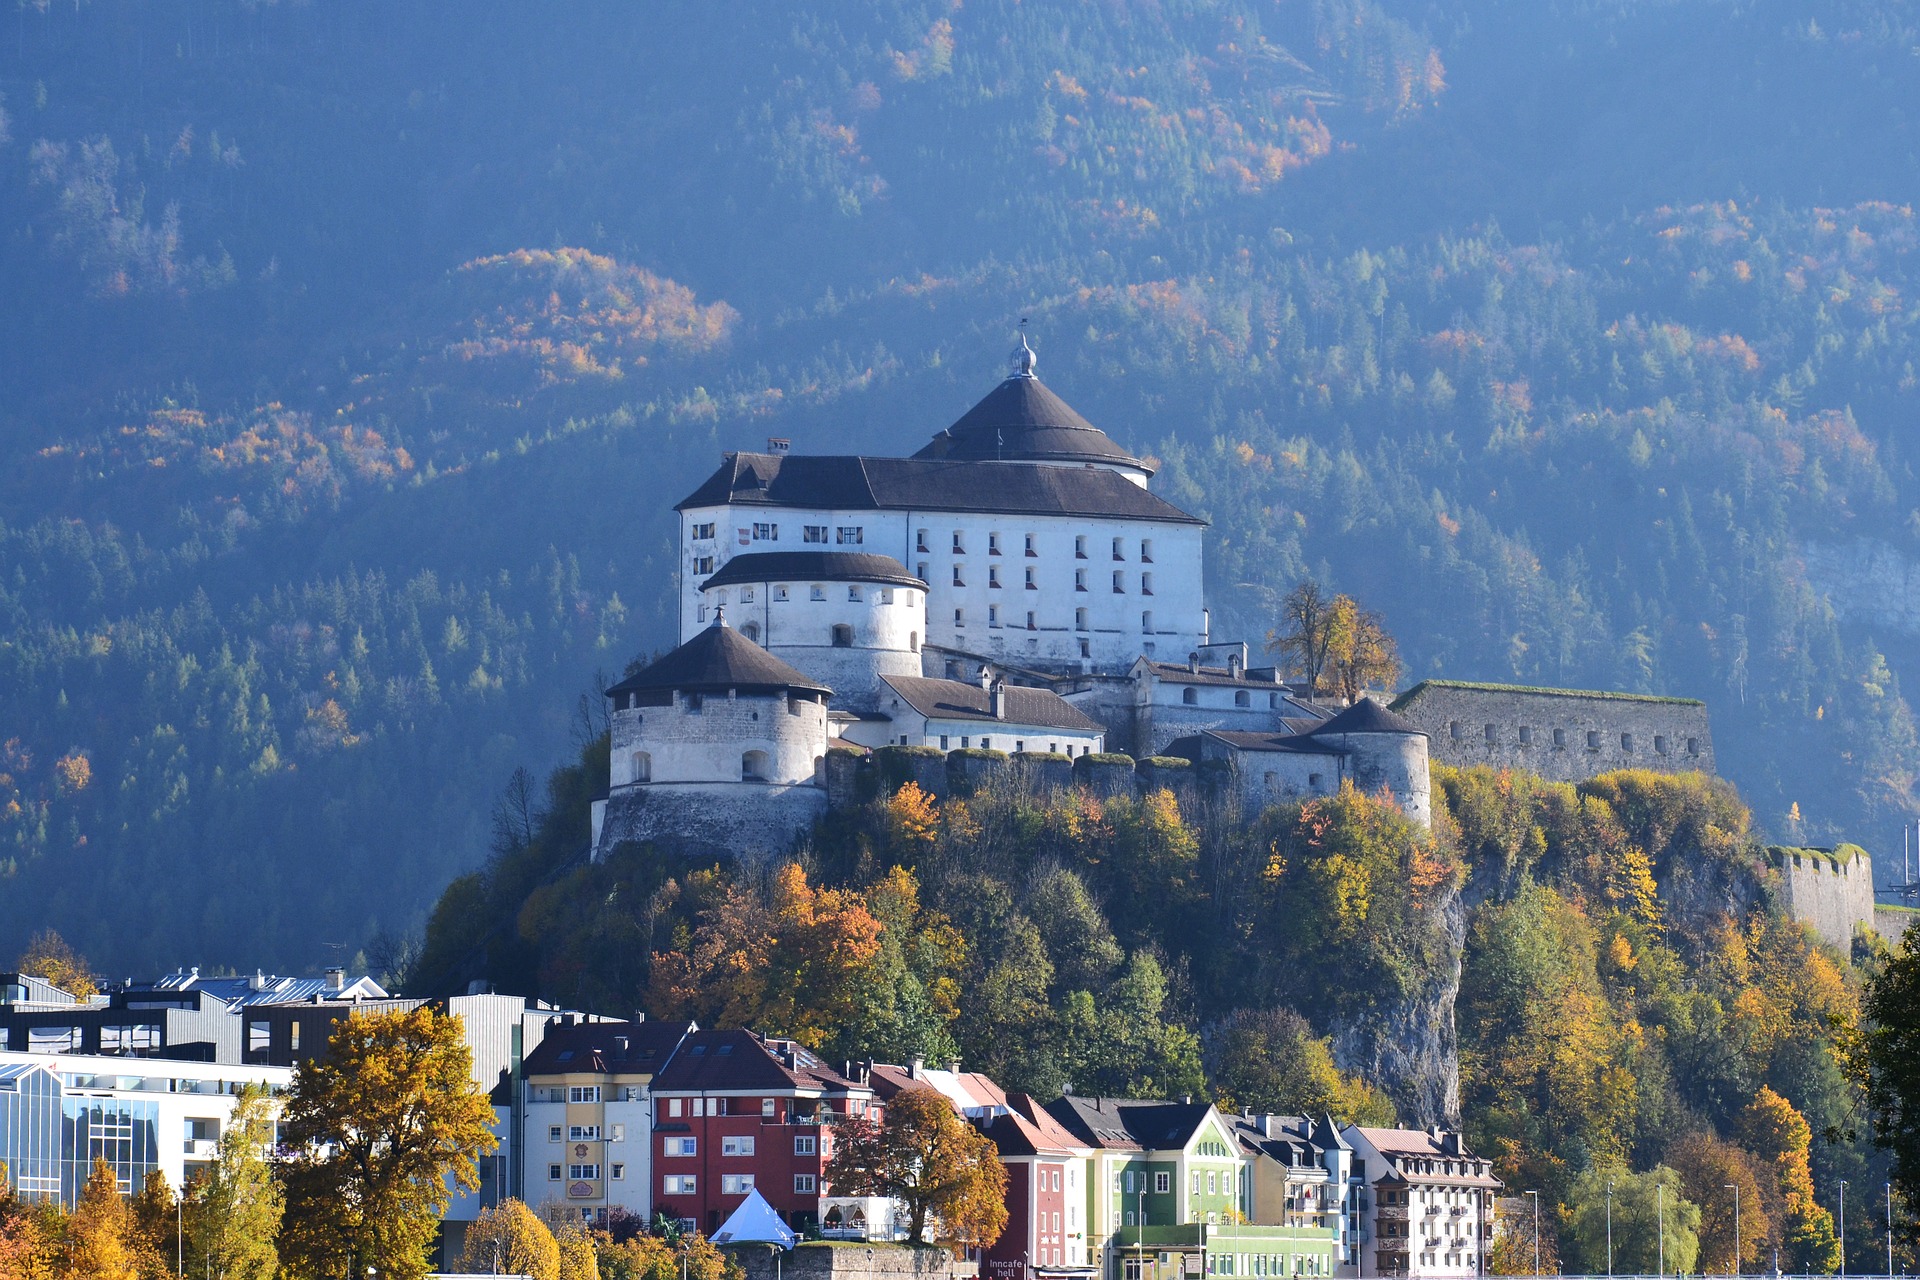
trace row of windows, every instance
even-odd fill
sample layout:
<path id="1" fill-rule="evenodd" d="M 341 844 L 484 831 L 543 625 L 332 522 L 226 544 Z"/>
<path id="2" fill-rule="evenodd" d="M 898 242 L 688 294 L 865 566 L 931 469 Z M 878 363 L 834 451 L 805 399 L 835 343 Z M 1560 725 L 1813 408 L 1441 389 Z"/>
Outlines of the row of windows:
<path id="1" fill-rule="evenodd" d="M 1017 754 L 1028 750 L 1027 740 L 1015 738 L 1013 742 L 1012 751 Z M 971 735 L 959 735 L 960 750 L 970 749 L 974 744 Z M 939 735 L 940 749 L 944 751 L 952 750 L 951 735 Z M 982 749 L 993 750 L 993 737 L 981 736 L 977 745 Z M 1059 754 L 1061 745 L 1057 742 L 1048 742 L 1047 752 Z M 1075 744 L 1068 742 L 1064 754 L 1070 756 L 1075 754 Z M 1090 754 L 1091 747 L 1083 744 L 1079 748 L 1078 755 Z M 910 745 L 907 735 L 901 735 L 900 746 Z"/>
<path id="2" fill-rule="evenodd" d="M 573 1125 L 566 1128 L 566 1141 L 596 1141 L 602 1137 L 602 1128 L 598 1125 Z M 624 1142 L 624 1124 L 612 1124 L 607 1132 L 607 1139 L 614 1142 Z M 549 1142 L 562 1142 L 562 1126 L 552 1124 L 549 1128 Z"/>
<path id="3" fill-rule="evenodd" d="M 1518 745 L 1524 747 L 1534 745 L 1534 732 L 1531 726 L 1520 726 L 1517 732 Z M 1590 730 L 1586 732 L 1586 749 L 1594 751 L 1602 749 L 1602 731 Z M 1567 742 L 1567 730 L 1555 727 L 1551 732 L 1551 744 L 1554 749 L 1565 749 Z M 1653 738 L 1654 753 L 1664 756 L 1670 754 L 1668 737 L 1657 733 Z M 1623 731 L 1619 736 L 1621 751 L 1630 753 L 1635 751 L 1635 734 Z M 1500 741 L 1498 725 L 1489 723 L 1484 726 L 1484 738 L 1487 744 L 1494 745 Z M 1449 723 L 1449 737 L 1455 741 L 1463 741 L 1465 736 L 1462 723 L 1456 720 Z M 1698 738 L 1688 736 L 1684 741 L 1684 752 L 1688 755 L 1699 755 Z"/>
<path id="4" fill-rule="evenodd" d="M 1110 576 L 1112 594 L 1127 594 L 1125 571 L 1117 570 Z M 951 567 L 951 584 L 956 587 L 967 586 L 965 566 L 955 562 Z M 1028 568 L 1023 571 L 1022 586 L 1027 590 L 1037 591 L 1041 589 L 1037 579 L 1037 569 Z M 1089 592 L 1089 570 L 1075 570 L 1074 589 L 1077 593 Z M 990 589 L 1002 589 L 1003 583 L 998 566 L 988 566 L 986 586 Z M 1146 596 L 1155 595 L 1152 572 L 1142 572 L 1140 576 L 1139 593 Z M 917 564 L 917 575 L 926 580 L 927 568 L 926 564 Z"/>
<path id="5" fill-rule="evenodd" d="M 659 1118 L 738 1116 L 757 1114 L 763 1118 L 775 1118 L 778 1113 L 777 1100 L 772 1097 L 760 1098 L 756 1107 L 753 1099 L 719 1097 L 698 1098 L 669 1097 L 663 1100 Z M 831 1117 L 834 1113 L 823 1104 L 820 1117 L 816 1117 L 805 1102 L 801 1102 L 790 1118 L 796 1123 L 811 1124 L 818 1118 Z M 863 1099 L 848 1099 L 848 1114 L 865 1115 L 869 1104 Z M 729 1053 L 733 1046 L 724 1044 L 718 1047 L 718 1053 L 723 1056 Z M 705 1046 L 696 1046 L 692 1052 L 697 1055 Z"/>
<path id="6" fill-rule="evenodd" d="M 756 1138 L 752 1136 L 722 1136 L 721 1155 L 728 1157 L 742 1157 L 753 1156 L 756 1152 Z M 664 1155 L 672 1157 L 691 1157 L 698 1155 L 698 1139 L 694 1137 L 669 1137 L 664 1140 Z M 793 1140 L 794 1155 L 814 1155 L 817 1150 L 817 1138 L 813 1135 L 796 1135 Z"/>
<path id="7" fill-rule="evenodd" d="M 697 1195 L 697 1175 L 668 1174 L 662 1177 L 662 1196 Z M 756 1181 L 754 1174 L 726 1174 L 721 1176 L 721 1194 L 726 1195 L 744 1195 L 755 1189 Z M 800 1194 L 814 1194 L 817 1188 L 817 1175 L 796 1173 L 793 1177 L 794 1192 Z"/>
<path id="8" fill-rule="evenodd" d="M 864 526 L 835 526 L 802 524 L 802 543 L 821 545 L 828 544 L 830 532 L 834 545 L 864 545 Z M 779 541 L 779 526 L 777 522 L 756 522 L 751 525 L 751 540 L 756 541 Z M 716 536 L 716 525 L 712 522 L 699 522 L 692 525 L 691 531 L 694 541 L 713 541 Z"/>
<path id="9" fill-rule="evenodd" d="M 1252 696 L 1250 690 L 1234 690 L 1233 705 L 1238 708 L 1249 708 L 1252 704 Z M 1182 691 L 1182 701 L 1184 705 L 1197 705 L 1199 700 L 1197 688 L 1185 687 Z M 1269 709 L 1277 709 L 1280 705 L 1280 694 L 1276 692 L 1267 694 L 1267 705 Z"/>
<path id="10" fill-rule="evenodd" d="M 967 555 L 965 531 L 955 530 L 951 532 L 950 549 L 952 555 Z M 997 530 L 987 533 L 987 556 L 999 556 L 1003 554 L 1002 536 Z M 931 554 L 930 529 L 916 529 L 915 551 L 922 554 Z M 1038 558 L 1038 535 L 1025 532 L 1022 536 L 1023 553 L 1025 557 Z M 1125 539 L 1114 536 L 1110 541 L 1111 559 L 1117 562 L 1126 561 Z M 1076 559 L 1089 559 L 1089 536 L 1077 535 L 1074 540 L 1074 555 Z M 1152 539 L 1142 539 L 1139 544 L 1139 560 L 1143 563 L 1153 563 Z"/>
<path id="11" fill-rule="evenodd" d="M 565 1166 L 566 1179 L 570 1181 L 599 1181 L 601 1166 L 597 1163 L 576 1163 Z M 610 1180 L 624 1180 L 625 1162 L 615 1162 L 608 1166 Z M 551 1162 L 548 1166 L 548 1176 L 550 1181 L 560 1181 L 562 1177 L 563 1165 Z"/>
<path id="12" fill-rule="evenodd" d="M 1091 632 L 1090 613 L 1087 608 L 1075 608 L 1073 630 L 1079 632 Z M 1000 628 L 1006 625 L 999 605 L 988 605 L 986 624 L 989 628 Z M 1033 632 L 1041 629 L 1038 622 L 1038 610 L 1025 610 L 1023 624 L 1012 624 Z M 1154 616 L 1151 610 L 1141 613 L 1141 631 L 1152 634 L 1154 628 Z M 953 612 L 955 628 L 963 628 L 967 626 L 965 608 L 956 607 Z"/>

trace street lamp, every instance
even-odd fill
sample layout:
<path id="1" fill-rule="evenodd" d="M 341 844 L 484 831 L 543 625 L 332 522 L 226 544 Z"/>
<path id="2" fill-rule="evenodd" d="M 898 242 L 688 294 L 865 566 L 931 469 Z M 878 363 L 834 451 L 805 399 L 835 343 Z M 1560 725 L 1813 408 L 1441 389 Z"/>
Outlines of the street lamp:
<path id="1" fill-rule="evenodd" d="M 1891 1186 L 1890 1181 L 1885 1184 L 1886 1190 L 1886 1212 L 1888 1255 L 1888 1275 L 1891 1279 L 1893 1273 L 1893 1222 L 1891 1204 Z"/>
<path id="2" fill-rule="evenodd" d="M 1845 1191 L 1849 1184 L 1847 1180 L 1842 1179 L 1839 1183 L 1839 1276 L 1844 1279 L 1846 1272 L 1845 1233 Z"/>
<path id="3" fill-rule="evenodd" d="M 1660 1276 L 1664 1277 L 1664 1183 L 1656 1181 L 1657 1215 L 1658 1267 Z"/>
<path id="4" fill-rule="evenodd" d="M 1611 1202 L 1615 1181 L 1611 1176 L 1606 1183 L 1606 1232 L 1607 1254 L 1607 1272 L 1610 1278 L 1613 1274 L 1614 1265 L 1613 1252 L 1613 1242 L 1611 1224 Z"/>
<path id="5" fill-rule="evenodd" d="M 1742 1261 L 1741 1223 L 1740 1214 L 1740 1188 L 1735 1184 L 1722 1184 L 1733 1192 L 1736 1222 L 1736 1243 L 1733 1273 L 1736 1277 L 1740 1274 Z"/>
<path id="6" fill-rule="evenodd" d="M 1539 1203 L 1539 1192 L 1535 1190 L 1526 1190 L 1523 1194 L 1533 1198 L 1533 1275 L 1537 1278 L 1541 1275 L 1540 1264 Z"/>

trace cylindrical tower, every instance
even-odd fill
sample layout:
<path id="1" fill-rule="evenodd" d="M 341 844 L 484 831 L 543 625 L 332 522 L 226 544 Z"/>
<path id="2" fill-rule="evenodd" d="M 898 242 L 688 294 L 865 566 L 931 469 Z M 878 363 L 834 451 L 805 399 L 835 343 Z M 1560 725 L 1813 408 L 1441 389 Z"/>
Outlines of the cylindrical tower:
<path id="1" fill-rule="evenodd" d="M 1408 816 L 1424 828 L 1431 828 L 1431 799 L 1427 735 L 1406 719 L 1390 711 L 1369 697 L 1363 699 L 1309 731 L 1313 741 L 1346 752 L 1350 776 L 1358 790 L 1371 793 L 1386 788 Z"/>
<path id="2" fill-rule="evenodd" d="M 746 554 L 733 557 L 702 585 L 702 610 L 708 618 L 721 609 L 745 637 L 764 645 L 767 651 L 833 689 L 836 709 L 868 712 L 877 708 L 882 675 L 921 675 L 920 651 L 925 633 L 927 585 L 896 560 L 884 555 L 820 551 Z"/>

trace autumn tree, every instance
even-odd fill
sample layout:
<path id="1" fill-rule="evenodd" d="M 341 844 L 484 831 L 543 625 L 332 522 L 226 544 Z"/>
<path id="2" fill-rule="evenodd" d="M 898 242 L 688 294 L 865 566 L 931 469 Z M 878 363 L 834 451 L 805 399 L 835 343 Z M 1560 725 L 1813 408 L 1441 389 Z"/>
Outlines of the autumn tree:
<path id="1" fill-rule="evenodd" d="M 1269 632 L 1267 647 L 1290 669 L 1298 673 L 1313 693 L 1330 693 L 1351 703 L 1371 688 L 1391 688 L 1400 676 L 1398 649 L 1379 614 L 1364 608 L 1352 597 L 1342 594 L 1328 598 L 1321 587 L 1310 579 L 1297 584 L 1282 601 L 1280 623 Z"/>
<path id="2" fill-rule="evenodd" d="M 18 972 L 41 977 L 79 1000 L 85 1000 L 98 992 L 91 968 L 83 957 L 55 931 L 48 929 L 35 934 L 17 963 Z"/>
<path id="3" fill-rule="evenodd" d="M 562 1220 L 552 1227 L 558 1254 L 558 1267 L 557 1280 L 601 1280 L 594 1240 L 583 1224 L 577 1220 Z"/>
<path id="4" fill-rule="evenodd" d="M 176 1275 L 182 1244 L 180 1203 L 164 1173 L 156 1169 L 149 1171 L 131 1202 L 132 1229 L 138 1263 L 144 1280 L 159 1280 L 163 1277 Z"/>
<path id="5" fill-rule="evenodd" d="M 68 1219 L 57 1202 L 25 1203 L 18 1199 L 4 1163 L 0 1163 L 0 1275 L 10 1280 L 53 1280 L 62 1275 L 62 1246 Z"/>
<path id="6" fill-rule="evenodd" d="M 510 1198 L 482 1211 L 468 1230 L 460 1269 L 469 1274 L 521 1275 L 536 1280 L 560 1280 L 560 1249 L 546 1222 L 521 1200 Z"/>
<path id="7" fill-rule="evenodd" d="M 475 1158 L 497 1148 L 491 1104 L 471 1080 L 472 1062 L 460 1019 L 421 1008 L 354 1014 L 336 1023 L 325 1054 L 298 1067 L 282 1122 L 282 1141 L 293 1153 L 283 1169 L 287 1217 L 279 1248 L 293 1270 L 312 1275 L 357 1277 L 370 1266 L 394 1280 L 416 1280 L 425 1273 L 427 1249 L 452 1198 L 450 1183 L 471 1192 L 480 1186 Z"/>
<path id="8" fill-rule="evenodd" d="M 1315 580 L 1303 579 L 1281 601 L 1279 622 L 1267 635 L 1267 648 L 1289 669 L 1297 673 L 1311 691 L 1320 689 L 1321 676 L 1328 663 L 1332 632 L 1333 602 Z"/>
<path id="9" fill-rule="evenodd" d="M 854 1116 L 842 1126 L 825 1176 L 839 1194 L 883 1196 L 898 1200 L 907 1207 L 909 1240 L 925 1245 L 930 1227 L 958 1254 L 963 1247 L 988 1245 L 998 1238 L 1006 1223 L 1005 1191 L 1007 1175 L 992 1141 L 964 1121 L 944 1096 L 930 1087 L 918 1086 L 901 1091 L 886 1104 L 884 1119 L 876 1122 L 869 1116 Z"/>
<path id="10" fill-rule="evenodd" d="M 707 1025 L 753 1026 L 821 1048 L 839 1028 L 853 1020 L 865 997 L 870 967 L 880 951 L 881 926 L 856 890 L 814 887 L 799 864 L 787 863 L 775 869 L 764 883 L 736 883 L 713 895 L 686 949 L 654 955 L 648 1007 L 658 1015 L 692 1017 Z"/>
<path id="11" fill-rule="evenodd" d="M 98 1157 L 67 1224 L 64 1257 L 66 1275 L 87 1280 L 139 1280 L 140 1272 L 131 1208 L 121 1194 L 113 1167 L 104 1159 Z"/>
<path id="12" fill-rule="evenodd" d="M 1700 1259 L 1703 1270 L 1739 1275 L 1744 1268 L 1763 1264 L 1767 1247 L 1774 1237 L 1774 1226 L 1767 1207 L 1770 1198 L 1761 1185 L 1766 1172 L 1746 1150 L 1703 1131 L 1682 1136 L 1667 1150 L 1667 1163 L 1679 1173 L 1686 1197 L 1701 1207 Z"/>
<path id="13" fill-rule="evenodd" d="M 274 1145 L 274 1113 L 276 1105 L 261 1085 L 246 1084 L 218 1141 L 215 1160 L 193 1180 L 186 1208 L 187 1230 L 195 1257 L 207 1268 L 232 1280 L 271 1280 L 278 1268 L 277 1238 L 282 1220 L 283 1192 L 267 1157 Z"/>
<path id="14" fill-rule="evenodd" d="M 1790 1271 L 1828 1272 L 1838 1265 L 1839 1249 L 1831 1213 L 1816 1200 L 1809 1156 L 1812 1132 L 1806 1120 L 1790 1102 L 1772 1089 L 1763 1085 L 1738 1120 L 1745 1147 L 1770 1164 L 1779 1205 L 1781 1260 Z"/>

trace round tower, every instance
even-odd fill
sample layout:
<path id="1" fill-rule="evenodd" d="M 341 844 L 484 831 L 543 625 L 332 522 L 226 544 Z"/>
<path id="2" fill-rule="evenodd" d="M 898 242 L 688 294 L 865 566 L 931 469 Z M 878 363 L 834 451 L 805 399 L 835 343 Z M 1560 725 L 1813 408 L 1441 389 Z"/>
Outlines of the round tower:
<path id="1" fill-rule="evenodd" d="M 1424 828 L 1431 828 L 1431 798 L 1427 735 L 1406 719 L 1390 711 L 1371 698 L 1363 698 L 1305 734 L 1316 743 L 1346 752 L 1349 775 L 1359 791 L 1374 793 L 1385 787 L 1408 816 Z"/>
<path id="2" fill-rule="evenodd" d="M 836 709 L 868 711 L 877 709 L 882 675 L 921 675 L 920 651 L 926 629 L 927 585 L 892 557 L 874 554 L 820 551 L 755 553 L 734 556 L 701 585 L 702 609 L 709 618 L 721 609 L 743 636 L 764 646 L 768 652 L 833 689 Z"/>
<path id="3" fill-rule="evenodd" d="M 596 847 L 601 851 L 623 841 L 646 841 L 749 857 L 783 854 L 826 808 L 820 777 L 828 738 L 828 686 L 790 666 L 732 628 L 722 614 L 708 628 L 665 657 L 606 690 L 611 703 L 609 793 Z"/>

